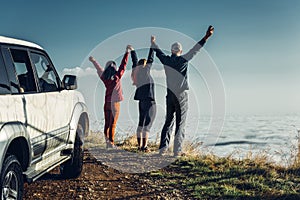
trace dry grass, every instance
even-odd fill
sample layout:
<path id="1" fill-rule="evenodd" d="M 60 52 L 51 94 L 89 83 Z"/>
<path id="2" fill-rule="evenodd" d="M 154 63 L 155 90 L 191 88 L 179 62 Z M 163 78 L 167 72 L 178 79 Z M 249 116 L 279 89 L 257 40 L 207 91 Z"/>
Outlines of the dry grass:
<path id="1" fill-rule="evenodd" d="M 85 139 L 85 148 L 99 147 L 104 148 L 105 146 L 105 142 L 104 138 L 103 133 L 90 131 L 89 135 Z M 255 154 L 250 150 L 246 156 L 243 160 L 249 160 L 253 162 L 257 165 L 267 165 L 272 164 L 276 166 L 274 163 L 270 163 L 270 157 L 268 154 L 267 150 Z M 203 142 L 197 142 L 185 141 L 183 149 L 187 156 L 195 158 L 202 157 L 204 156 L 203 152 L 201 152 L 200 148 Z M 127 151 L 131 151 L 135 152 L 137 147 L 137 139 L 135 134 L 131 134 L 133 135 L 128 135 L 120 141 L 117 142 L 116 145 Z M 299 140 L 298 147 L 291 151 L 291 157 L 293 158 L 293 162 L 289 163 L 284 163 L 285 168 L 300 168 L 300 138 Z M 159 141 L 156 139 L 155 141 L 151 141 L 147 144 L 152 150 L 157 151 L 159 147 Z M 228 155 L 225 159 L 232 160 L 236 160 L 233 158 L 240 153 L 236 151 Z M 206 152 L 205 156 L 211 157 L 214 161 L 217 156 L 208 154 Z M 173 143 L 171 140 L 169 150 L 170 153 L 173 147 Z"/>
<path id="2" fill-rule="evenodd" d="M 90 132 L 86 138 L 85 139 L 84 147 L 86 148 L 99 147 L 104 148 L 105 146 L 105 141 L 103 133 L 90 131 Z"/>

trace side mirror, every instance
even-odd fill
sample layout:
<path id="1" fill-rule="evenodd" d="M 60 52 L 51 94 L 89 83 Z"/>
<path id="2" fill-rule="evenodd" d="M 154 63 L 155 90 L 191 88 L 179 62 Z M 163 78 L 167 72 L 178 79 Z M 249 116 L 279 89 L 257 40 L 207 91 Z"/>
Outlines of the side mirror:
<path id="1" fill-rule="evenodd" d="M 77 89 L 77 77 L 73 75 L 65 75 L 63 79 L 63 88 L 69 90 L 73 90 Z"/>

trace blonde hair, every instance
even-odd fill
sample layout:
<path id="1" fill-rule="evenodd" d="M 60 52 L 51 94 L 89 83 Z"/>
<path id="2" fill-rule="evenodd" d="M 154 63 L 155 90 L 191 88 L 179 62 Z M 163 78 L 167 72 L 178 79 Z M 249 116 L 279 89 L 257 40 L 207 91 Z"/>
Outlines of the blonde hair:
<path id="1" fill-rule="evenodd" d="M 138 66 L 142 66 L 145 67 L 147 63 L 147 60 L 145 59 L 140 59 L 138 62 Z"/>

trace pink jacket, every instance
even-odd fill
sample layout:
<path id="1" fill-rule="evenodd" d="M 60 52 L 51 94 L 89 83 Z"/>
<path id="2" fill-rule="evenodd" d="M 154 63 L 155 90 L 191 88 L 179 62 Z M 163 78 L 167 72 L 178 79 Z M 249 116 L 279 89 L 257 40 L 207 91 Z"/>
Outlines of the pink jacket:
<path id="1" fill-rule="evenodd" d="M 112 79 L 105 80 L 102 75 L 104 71 L 103 67 L 101 67 L 99 63 L 96 61 L 93 62 L 94 65 L 97 70 L 98 75 L 103 82 L 106 88 L 105 101 L 106 102 L 118 102 L 124 100 L 123 95 L 121 83 L 121 77 L 123 76 L 128 60 L 129 53 L 127 52 L 126 52 L 118 69 L 116 73 L 113 77 Z"/>

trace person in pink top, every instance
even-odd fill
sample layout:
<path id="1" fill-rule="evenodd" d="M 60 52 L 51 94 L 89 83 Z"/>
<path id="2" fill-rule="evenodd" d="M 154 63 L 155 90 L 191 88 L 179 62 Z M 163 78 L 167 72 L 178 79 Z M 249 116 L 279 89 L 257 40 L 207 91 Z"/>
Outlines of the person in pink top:
<path id="1" fill-rule="evenodd" d="M 104 70 L 94 57 L 90 56 L 89 59 L 93 64 L 97 70 L 98 75 L 103 82 L 106 88 L 105 96 L 104 113 L 105 118 L 104 133 L 106 141 L 106 148 L 116 148 L 114 144 L 114 140 L 116 125 L 118 119 L 120 108 L 120 103 L 123 99 L 121 80 L 125 70 L 128 60 L 129 52 L 133 49 L 129 44 L 126 48 L 126 51 L 124 55 L 118 70 L 114 61 L 108 61 L 106 64 Z"/>

